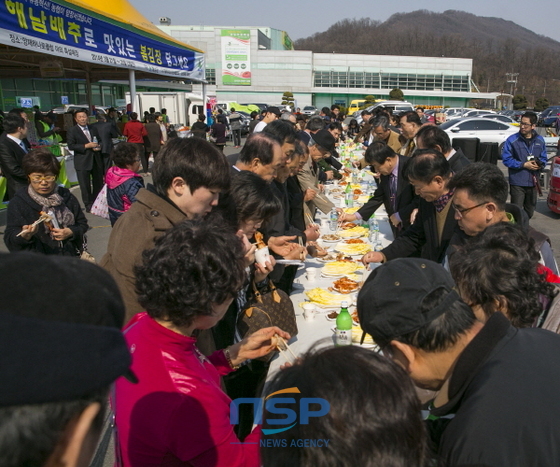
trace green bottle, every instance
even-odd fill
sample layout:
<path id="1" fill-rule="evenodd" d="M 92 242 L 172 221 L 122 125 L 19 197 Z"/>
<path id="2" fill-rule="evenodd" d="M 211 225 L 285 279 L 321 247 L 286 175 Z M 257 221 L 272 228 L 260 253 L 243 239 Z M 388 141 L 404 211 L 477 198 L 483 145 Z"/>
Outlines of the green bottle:
<path id="1" fill-rule="evenodd" d="M 345 190 L 345 201 L 346 207 L 350 208 L 353 207 L 353 192 L 351 188 L 351 184 L 349 181 L 348 183 Z"/>
<path id="2" fill-rule="evenodd" d="M 341 310 L 336 320 L 336 342 L 335 342 L 337 346 L 350 345 L 352 344 L 352 329 L 353 323 L 352 318 L 348 311 L 348 302 L 344 300 L 341 304 Z"/>

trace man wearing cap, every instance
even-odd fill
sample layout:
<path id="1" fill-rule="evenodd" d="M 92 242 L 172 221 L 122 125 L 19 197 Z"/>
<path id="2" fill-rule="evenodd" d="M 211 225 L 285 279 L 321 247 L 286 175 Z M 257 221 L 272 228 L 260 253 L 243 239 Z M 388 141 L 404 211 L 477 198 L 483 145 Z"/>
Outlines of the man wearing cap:
<path id="1" fill-rule="evenodd" d="M 14 253 L 0 256 L 0 296 L 0 366 L 1 370 L 0 399 L 0 465 L 5 466 L 46 466 L 87 467 L 97 444 L 104 421 L 110 385 L 122 374 L 133 383 L 137 381 L 129 369 L 131 357 L 120 329 L 124 321 L 124 306 L 116 285 L 107 272 L 90 263 L 65 257 L 39 255 L 28 253 Z M 102 444 L 108 446 L 112 432 L 107 431 Z M 56 276 L 56 281 L 48 280 Z"/>
<path id="2" fill-rule="evenodd" d="M 385 264 L 373 271 L 358 296 L 358 315 L 362 327 L 388 355 L 407 371 L 418 387 L 440 392 L 431 404 L 429 425 L 439 456 L 439 466 L 501 466 L 560 465 L 560 405 L 557 400 L 560 389 L 560 374 L 558 370 L 560 350 L 560 336 L 541 329 L 515 329 L 503 314 L 494 312 L 485 325 L 477 321 L 472 309 L 460 299 L 451 276 L 438 264 L 418 258 L 403 258 Z"/>
<path id="3" fill-rule="evenodd" d="M 281 113 L 278 107 L 270 106 L 263 115 L 262 120 L 258 123 L 256 125 L 253 131 L 253 133 L 261 132 L 266 125 L 274 121 L 280 117 Z"/>
<path id="4" fill-rule="evenodd" d="M 418 205 L 419 210 L 414 223 L 388 246 L 379 252 L 369 252 L 361 260 L 366 264 L 372 262 L 377 263 L 413 255 L 420 249 L 422 258 L 442 263 L 445 257 L 445 253 L 457 224 L 451 204 L 454 192 L 448 188 L 452 175 L 449 163 L 441 153 L 432 149 L 418 150 L 416 155 L 408 161 L 407 172 L 408 178 L 416 193 L 421 198 Z"/>
<path id="5" fill-rule="evenodd" d="M 335 205 L 321 193 L 321 187 L 319 183 L 317 162 L 328 157 L 335 147 L 335 138 L 328 130 L 322 129 L 312 135 L 308 145 L 309 151 L 309 157 L 303 168 L 298 174 L 298 180 L 302 189 L 305 193 L 306 211 L 314 218 L 316 208 L 320 209 L 324 214 L 329 212 Z"/>

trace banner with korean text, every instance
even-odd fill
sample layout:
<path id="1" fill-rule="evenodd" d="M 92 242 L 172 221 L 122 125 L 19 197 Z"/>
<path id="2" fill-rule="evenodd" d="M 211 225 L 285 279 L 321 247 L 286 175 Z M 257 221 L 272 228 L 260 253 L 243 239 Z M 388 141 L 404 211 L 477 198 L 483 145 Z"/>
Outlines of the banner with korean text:
<path id="1" fill-rule="evenodd" d="M 202 52 L 184 47 L 174 41 L 165 39 L 141 30 L 130 24 L 124 23 L 61 0 L 0 0 L 0 43 L 49 55 L 69 58 L 75 60 L 122 68 L 133 69 L 178 78 L 204 79 L 204 56 Z"/>
<path id="2" fill-rule="evenodd" d="M 238 29 L 221 29 L 221 36 L 222 60 L 222 85 L 251 85 L 250 40 L 250 30 Z"/>

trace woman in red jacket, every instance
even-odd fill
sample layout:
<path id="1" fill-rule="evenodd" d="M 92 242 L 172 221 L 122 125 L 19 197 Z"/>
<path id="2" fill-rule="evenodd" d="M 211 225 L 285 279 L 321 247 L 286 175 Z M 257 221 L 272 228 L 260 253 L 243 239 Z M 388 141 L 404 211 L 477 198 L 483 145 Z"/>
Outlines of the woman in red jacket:
<path id="1" fill-rule="evenodd" d="M 127 142 L 135 144 L 137 146 L 143 169 L 145 174 L 147 174 L 149 169 L 148 160 L 145 149 L 144 137 L 148 137 L 148 133 L 144 125 L 138 119 L 138 115 L 135 111 L 130 114 L 131 120 L 125 124 L 123 131 L 123 135 L 127 137 Z"/>
<path id="2" fill-rule="evenodd" d="M 121 378 L 117 383 L 114 401 L 118 446 L 124 467 L 145 466 L 261 466 L 258 455 L 260 431 L 259 426 L 241 443 L 234 433 L 230 418 L 230 398 L 221 390 L 220 377 L 238 368 L 244 361 L 264 356 L 274 349 L 271 338 L 276 334 L 288 339 L 289 335 L 275 327 L 265 328 L 236 344 L 215 352 L 207 358 L 196 347 L 195 331 L 212 328 L 222 317 L 244 282 L 244 250 L 241 240 L 219 220 L 198 220 L 180 223 L 157 240 L 154 248 L 143 253 L 143 265 L 136 269 L 136 283 L 140 302 L 148 312 L 137 315 L 124 333 L 133 357 L 132 369 L 139 381 L 135 385 Z"/>

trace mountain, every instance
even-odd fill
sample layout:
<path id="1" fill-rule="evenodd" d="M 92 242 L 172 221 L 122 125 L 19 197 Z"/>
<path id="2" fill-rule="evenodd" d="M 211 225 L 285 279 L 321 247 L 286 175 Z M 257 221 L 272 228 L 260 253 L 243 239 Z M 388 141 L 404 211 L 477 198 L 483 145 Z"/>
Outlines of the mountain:
<path id="1" fill-rule="evenodd" d="M 370 18 L 340 20 L 323 32 L 297 40 L 294 44 L 296 49 L 328 53 L 424 56 L 443 56 L 473 59 L 473 80 L 480 90 L 498 92 L 511 90 L 506 80 L 506 73 L 519 73 L 516 93 L 525 93 L 530 103 L 545 94 L 551 103 L 560 103 L 560 62 L 557 58 L 560 53 L 560 42 L 536 33 L 504 19 L 492 17 L 483 17 L 461 11 L 449 10 L 442 13 L 434 13 L 423 9 L 409 13 L 397 13 L 383 23 Z"/>

